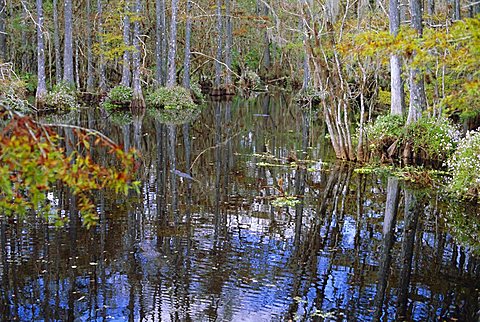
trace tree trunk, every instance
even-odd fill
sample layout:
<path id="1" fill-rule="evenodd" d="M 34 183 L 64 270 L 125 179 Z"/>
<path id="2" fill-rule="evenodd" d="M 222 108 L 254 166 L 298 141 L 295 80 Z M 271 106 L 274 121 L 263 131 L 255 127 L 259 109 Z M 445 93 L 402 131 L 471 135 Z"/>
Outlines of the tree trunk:
<path id="1" fill-rule="evenodd" d="M 91 14 L 91 0 L 86 1 L 87 20 L 86 24 L 87 28 L 87 75 L 86 90 L 90 93 L 94 91 L 94 71 L 93 64 L 92 41 L 92 37 Z"/>
<path id="2" fill-rule="evenodd" d="M 97 0 L 97 6 L 98 26 L 98 30 L 99 44 L 100 50 L 98 67 L 99 71 L 99 90 L 100 94 L 105 93 L 107 89 L 105 69 L 105 62 L 103 52 L 103 38 L 104 34 L 103 25 L 103 9 L 102 0 Z"/>
<path id="3" fill-rule="evenodd" d="M 420 118 L 422 113 L 426 108 L 426 100 L 424 86 L 423 74 L 418 68 L 414 67 L 410 69 L 409 75 L 410 97 L 409 111 L 408 113 L 407 124 L 415 122 Z M 421 3 L 420 0 L 410 0 L 411 18 L 411 22 L 412 26 L 417 32 L 419 37 L 421 37 L 423 32 Z"/>
<path id="4" fill-rule="evenodd" d="M 62 78 L 62 69 L 61 62 L 60 43 L 59 28 L 58 15 L 58 0 L 53 0 L 53 18 L 54 32 L 53 36 L 54 40 L 55 64 L 55 73 L 56 83 L 57 83 L 61 82 Z"/>
<path id="5" fill-rule="evenodd" d="M 165 68 L 166 62 L 166 47 L 167 39 L 166 34 L 165 0 L 156 0 L 156 41 L 155 45 L 156 61 L 156 81 L 158 85 L 164 86 L 166 82 Z"/>
<path id="6" fill-rule="evenodd" d="M 73 54 L 73 28 L 72 5 L 72 0 L 65 0 L 64 9 L 64 29 L 65 33 L 64 38 L 64 72 L 63 79 L 68 85 L 75 86 L 74 77 Z"/>
<path id="7" fill-rule="evenodd" d="M 232 63 L 232 55 L 231 51 L 232 49 L 233 37 L 231 11 L 231 4 L 232 0 L 225 0 L 226 10 L 226 38 L 225 53 L 226 75 L 225 82 L 227 89 L 232 85 L 231 67 Z"/>
<path id="8" fill-rule="evenodd" d="M 0 0 L 0 61 L 6 62 L 7 58 L 6 37 L 6 8 L 7 10 L 6 4 L 6 0 Z"/>
<path id="9" fill-rule="evenodd" d="M 172 12 L 171 16 L 170 33 L 170 39 L 168 57 L 168 69 L 167 80 L 166 87 L 172 87 L 176 85 L 176 64 L 175 64 L 177 41 L 177 18 L 178 4 L 178 0 L 172 0 L 172 9 L 171 7 Z"/>
<path id="10" fill-rule="evenodd" d="M 124 51 L 123 56 L 122 74 L 121 85 L 129 87 L 131 82 L 130 57 L 131 55 L 128 49 Z M 129 15 L 130 11 L 130 0 L 125 0 L 125 13 L 123 21 L 123 40 L 126 47 L 130 47 L 130 19 Z"/>
<path id="11" fill-rule="evenodd" d="M 45 96 L 47 92 L 46 85 L 45 62 L 44 37 L 43 39 L 43 25 L 44 21 L 43 12 L 43 0 L 36 0 L 37 12 L 37 65 L 38 83 L 36 93 L 36 105 L 39 109 L 43 107 L 44 103 Z"/>
<path id="12" fill-rule="evenodd" d="M 461 18 L 461 11 L 460 0 L 453 0 L 454 12 L 453 20 L 460 20 Z"/>
<path id="13" fill-rule="evenodd" d="M 190 88 L 190 77 L 191 57 L 191 51 L 190 47 L 191 39 L 191 34 L 192 24 L 190 15 L 191 9 L 191 1 L 187 0 L 186 14 L 186 18 L 185 45 L 185 49 L 184 68 L 183 85 L 186 89 Z"/>
<path id="14" fill-rule="evenodd" d="M 133 53 L 133 92 L 131 106 L 132 109 L 141 109 L 145 108 L 145 102 L 143 96 L 141 84 L 140 65 L 140 55 L 141 51 L 139 39 L 140 35 L 140 23 L 139 19 L 141 18 L 141 0 L 136 0 L 135 5 L 135 20 L 134 24 L 133 45 L 135 49 Z"/>
<path id="15" fill-rule="evenodd" d="M 265 46 L 263 54 L 263 66 L 264 68 L 267 73 L 271 65 L 271 61 L 270 44 L 270 40 L 268 34 L 267 28 L 265 28 L 264 35 L 264 46 Z M 264 15 L 266 18 L 269 14 L 269 10 L 267 5 L 264 5 Z"/>
<path id="16" fill-rule="evenodd" d="M 217 49 L 215 65 L 215 88 L 219 89 L 218 88 L 221 86 L 222 64 L 221 66 L 222 56 L 222 43 L 223 37 L 222 33 L 223 29 L 222 17 L 221 12 L 222 2 L 221 0 L 217 0 L 216 3 L 217 28 Z"/>
<path id="17" fill-rule="evenodd" d="M 391 75 L 391 114 L 396 115 L 403 115 L 405 108 L 404 94 L 403 87 L 403 82 L 401 76 L 401 58 L 397 55 L 391 55 L 390 59 Z M 400 26 L 400 15 L 399 0 L 390 0 L 389 7 L 390 33 L 395 36 L 398 34 Z"/>
<path id="18" fill-rule="evenodd" d="M 427 12 L 429 16 L 433 16 L 435 13 L 435 0 L 427 0 Z"/>

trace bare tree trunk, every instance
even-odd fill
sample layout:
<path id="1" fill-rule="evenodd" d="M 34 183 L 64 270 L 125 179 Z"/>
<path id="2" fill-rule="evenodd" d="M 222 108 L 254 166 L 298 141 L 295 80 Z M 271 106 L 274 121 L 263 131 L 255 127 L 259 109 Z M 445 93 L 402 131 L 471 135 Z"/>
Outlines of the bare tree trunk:
<path id="1" fill-rule="evenodd" d="M 94 91 L 94 71 L 93 64 L 92 41 L 92 36 L 91 13 L 91 0 L 87 0 L 86 3 L 87 9 L 86 7 L 87 15 L 87 75 L 86 90 L 90 93 Z"/>
<path id="2" fill-rule="evenodd" d="M 415 67 L 410 69 L 409 77 L 410 95 L 410 100 L 408 116 L 407 120 L 407 124 L 415 122 L 420 118 L 422 113 L 426 107 L 426 99 L 425 95 L 423 73 L 417 68 Z M 419 37 L 421 37 L 423 32 L 421 3 L 420 0 L 410 0 L 411 18 L 411 22 L 412 26 L 417 32 Z"/>
<path id="3" fill-rule="evenodd" d="M 131 106 L 132 109 L 140 109 L 145 108 L 145 103 L 142 91 L 141 83 L 140 64 L 140 55 L 141 51 L 139 39 L 140 35 L 140 22 L 139 20 L 141 16 L 141 0 L 136 0 L 135 5 L 135 20 L 134 24 L 133 45 L 135 49 L 133 53 L 133 92 Z"/>
<path id="4" fill-rule="evenodd" d="M 64 72 L 63 79 L 68 85 L 75 86 L 74 76 L 73 55 L 73 28 L 72 5 L 72 0 L 65 0 L 64 7 L 64 29 L 65 33 L 64 40 Z"/>
<path id="5" fill-rule="evenodd" d="M 222 18 L 221 12 L 222 2 L 221 0 L 217 0 L 216 3 L 217 28 L 217 49 L 215 65 L 215 88 L 219 88 L 221 84 L 222 64 L 221 66 L 222 56 L 222 43 L 223 37 L 222 33 L 223 29 Z"/>
<path id="6" fill-rule="evenodd" d="M 405 108 L 405 104 L 403 86 L 403 82 L 401 76 L 401 58 L 397 55 L 391 55 L 390 59 L 391 75 L 391 114 L 396 115 L 403 115 Z M 390 0 L 389 5 L 390 33 L 397 37 L 400 26 L 400 15 L 399 0 Z"/>
<path id="7" fill-rule="evenodd" d="M 233 39 L 232 28 L 231 5 L 232 0 L 225 0 L 226 10 L 226 35 L 225 54 L 226 74 L 225 83 L 228 89 L 232 84 L 231 67 L 232 63 L 232 52 L 231 54 Z"/>
<path id="8" fill-rule="evenodd" d="M 171 16 L 170 33 L 170 39 L 168 57 L 168 69 L 167 80 L 166 87 L 172 87 L 176 85 L 176 67 L 175 60 L 176 56 L 177 40 L 177 18 L 178 4 L 178 0 L 172 0 L 172 9 L 171 7 L 172 12 Z"/>
<path id="9" fill-rule="evenodd" d="M 99 59 L 99 91 L 101 94 L 106 92 L 107 89 L 105 69 L 105 61 L 103 53 L 103 32 L 104 34 L 103 25 L 103 9 L 102 0 L 97 0 L 97 5 L 98 27 L 98 32 L 100 52 Z"/>
<path id="10" fill-rule="evenodd" d="M 38 83 L 36 93 L 36 104 L 37 108 L 43 107 L 44 103 L 45 96 L 47 92 L 46 85 L 45 62 L 44 40 L 43 33 L 43 26 L 44 22 L 43 11 L 43 0 L 36 0 L 37 12 L 37 65 Z"/>
<path id="11" fill-rule="evenodd" d="M 7 59 L 6 37 L 6 11 L 7 9 L 6 4 L 6 0 L 0 0 L 0 61 L 6 61 Z"/>
<path id="12" fill-rule="evenodd" d="M 62 69 L 61 62 L 60 43 L 59 30 L 58 15 L 58 0 L 53 0 L 53 16 L 54 32 L 53 36 L 54 40 L 55 64 L 55 73 L 56 81 L 57 83 L 61 82 L 62 78 Z"/>
<path id="13" fill-rule="evenodd" d="M 190 15 L 191 9 L 191 1 L 187 0 L 186 15 L 186 20 L 185 43 L 185 49 L 184 66 L 183 85 L 186 89 L 190 88 L 190 77 L 191 57 L 191 51 L 190 47 L 191 39 L 191 34 L 192 24 Z"/>
<path id="14" fill-rule="evenodd" d="M 121 81 L 121 85 L 129 87 L 131 80 L 130 60 L 131 55 L 130 50 L 125 50 L 123 54 L 122 77 Z M 130 19 L 129 15 L 130 11 L 130 0 L 125 0 L 125 14 L 123 20 L 123 40 L 126 47 L 130 47 Z"/>
<path id="15" fill-rule="evenodd" d="M 166 62 L 166 31 L 165 4 L 165 0 L 156 0 L 156 41 L 155 45 L 156 63 L 156 79 L 157 85 L 161 85 L 164 86 L 166 82 L 165 68 Z"/>
<path id="16" fill-rule="evenodd" d="M 460 0 L 453 0 L 454 12 L 453 20 L 460 20 L 461 18 L 461 11 Z"/>
<path id="17" fill-rule="evenodd" d="M 264 47 L 265 45 L 263 56 L 263 66 L 267 72 L 271 65 L 271 64 L 270 41 L 267 30 L 265 27 L 264 36 Z M 268 16 L 269 12 L 268 6 L 265 3 L 264 8 L 264 16 Z"/>
<path id="18" fill-rule="evenodd" d="M 435 13 L 435 0 L 427 0 L 427 11 L 428 15 L 433 16 Z"/>

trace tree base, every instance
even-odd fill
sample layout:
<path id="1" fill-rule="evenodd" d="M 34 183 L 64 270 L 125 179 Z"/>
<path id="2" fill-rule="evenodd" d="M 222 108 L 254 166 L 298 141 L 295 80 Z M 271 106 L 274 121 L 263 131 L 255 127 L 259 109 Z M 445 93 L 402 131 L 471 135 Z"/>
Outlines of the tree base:
<path id="1" fill-rule="evenodd" d="M 136 97 L 132 98 L 131 105 L 130 103 L 130 108 L 133 110 L 138 110 L 145 109 L 146 106 L 144 98 L 141 95 L 140 97 Z"/>

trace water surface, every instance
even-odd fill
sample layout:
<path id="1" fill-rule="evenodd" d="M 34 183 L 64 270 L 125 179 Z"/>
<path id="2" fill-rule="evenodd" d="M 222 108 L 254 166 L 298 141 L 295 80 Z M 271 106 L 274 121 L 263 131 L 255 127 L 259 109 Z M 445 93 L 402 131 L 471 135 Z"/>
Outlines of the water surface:
<path id="1" fill-rule="evenodd" d="M 458 243 L 449 220 L 453 212 L 473 213 L 479 210 L 450 204 L 434 189 L 421 191 L 402 183 L 395 189 L 395 180 L 355 172 L 352 165 L 333 162 L 324 126 L 281 94 L 227 102 L 210 102 L 198 117 L 187 118 L 188 124 L 164 124 L 165 120 L 148 112 L 132 116 L 92 109 L 51 117 L 58 121 L 98 129 L 126 147 L 135 147 L 142 152 L 141 194 L 118 198 L 100 191 L 95 197 L 101 222 L 89 231 L 83 227 L 72 195 L 60 186 L 50 196 L 59 212 L 71 221 L 63 229 L 55 229 L 34 218 L 2 218 L 0 229 L 0 313 L 4 320 L 85 321 L 337 321 L 408 320 L 423 321 L 446 320 L 475 321 L 479 309 L 480 261 L 468 245 Z M 385 216 L 387 197 L 399 208 L 396 213 Z M 100 150 L 92 150 L 100 162 L 109 162 L 109 155 Z M 63 130 L 67 152 L 74 139 L 71 132 Z M 280 197 L 290 197 L 290 205 L 271 206 Z"/>

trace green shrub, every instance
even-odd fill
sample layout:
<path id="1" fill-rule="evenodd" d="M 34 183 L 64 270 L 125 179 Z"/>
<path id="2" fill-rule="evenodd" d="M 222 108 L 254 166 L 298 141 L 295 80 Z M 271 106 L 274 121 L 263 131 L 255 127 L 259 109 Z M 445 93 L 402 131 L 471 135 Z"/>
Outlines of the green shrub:
<path id="1" fill-rule="evenodd" d="M 424 159 L 444 161 L 454 152 L 460 137 L 460 133 L 457 128 L 448 119 L 442 118 L 437 119 L 425 117 L 409 125 L 405 125 L 405 120 L 402 116 L 396 115 L 384 115 L 377 118 L 373 124 L 367 124 L 365 128 L 370 149 L 373 153 L 380 154 L 385 153 L 396 141 L 396 150 L 398 154 L 408 144 L 416 155 L 420 155 Z"/>
<path id="2" fill-rule="evenodd" d="M 460 133 L 457 127 L 452 124 L 452 122 L 444 118 L 437 119 L 431 118 L 421 118 L 419 121 L 412 123 L 405 128 L 405 140 L 409 140 L 412 145 L 414 151 L 418 153 L 422 151 L 426 154 L 429 159 L 434 160 L 445 160 L 454 152 L 460 138 Z"/>
<path id="3" fill-rule="evenodd" d="M 66 110 L 74 109 L 78 107 L 78 105 L 76 97 L 76 93 L 74 87 L 68 84 L 64 83 L 60 83 L 55 85 L 51 91 L 46 94 L 45 99 L 45 106 L 48 107 L 57 109 Z"/>
<path id="4" fill-rule="evenodd" d="M 459 141 L 458 147 L 454 154 L 449 158 L 447 164 L 452 176 L 448 186 L 450 191 L 460 196 L 469 197 L 478 197 L 480 194 L 480 131 L 475 131 L 467 132 L 466 137 Z"/>
<path id="5" fill-rule="evenodd" d="M 147 95 L 147 98 L 146 102 L 148 107 L 162 109 L 193 109 L 197 106 L 194 102 L 190 94 L 190 91 L 182 87 L 177 86 L 172 88 L 165 87 L 161 87 L 151 93 Z"/>
<path id="6" fill-rule="evenodd" d="M 129 107 L 131 103 L 133 95 L 133 91 L 130 87 L 119 85 L 111 89 L 107 96 L 102 105 L 105 109 L 111 110 L 120 108 Z"/>

